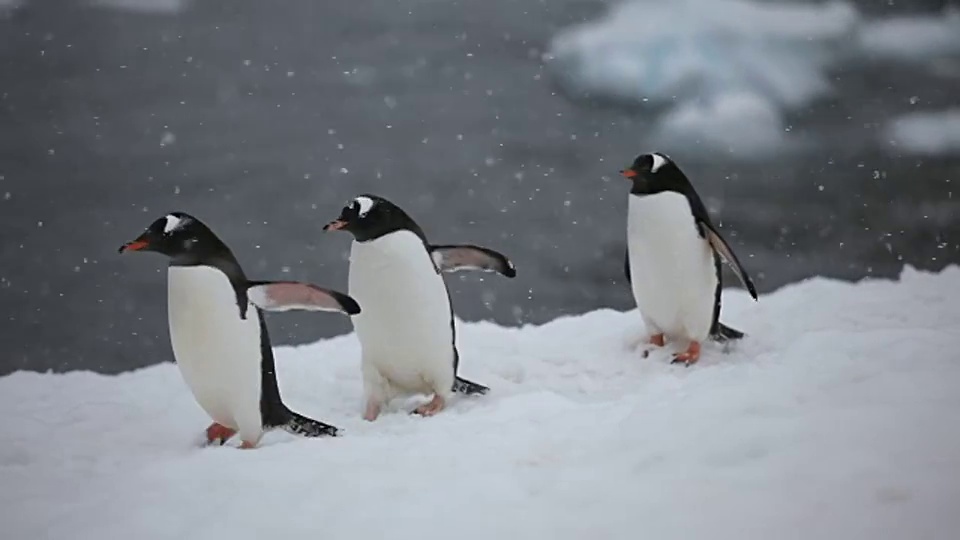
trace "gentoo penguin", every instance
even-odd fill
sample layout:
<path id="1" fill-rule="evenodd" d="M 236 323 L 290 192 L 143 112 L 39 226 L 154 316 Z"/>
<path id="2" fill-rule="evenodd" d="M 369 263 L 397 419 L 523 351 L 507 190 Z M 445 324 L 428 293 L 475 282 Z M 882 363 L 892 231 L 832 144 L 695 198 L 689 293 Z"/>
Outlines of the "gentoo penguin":
<path id="1" fill-rule="evenodd" d="M 357 302 L 345 294 L 298 282 L 249 281 L 229 248 L 202 222 L 186 213 L 174 212 L 156 220 L 136 239 L 121 246 L 120 251 L 153 251 L 168 256 L 168 319 L 171 342 L 176 362 L 184 379 L 198 403 L 214 421 L 206 430 L 207 442 L 223 444 L 238 431 L 244 448 L 255 448 L 266 430 L 278 428 L 307 437 L 336 436 L 337 428 L 291 411 L 282 402 L 276 379 L 273 352 L 261 309 L 271 311 L 298 309 L 317 311 L 335 311 L 353 315 L 361 312 Z"/>
<path id="2" fill-rule="evenodd" d="M 415 221 L 398 206 L 379 196 L 364 194 L 348 202 L 337 219 L 326 225 L 323 229 L 349 231 L 354 237 L 351 248 L 348 291 L 363 307 L 363 312 L 351 319 L 362 348 L 361 359 L 366 406 L 363 418 L 371 422 L 378 417 L 384 404 L 396 396 L 420 393 L 434 395 L 430 402 L 417 408 L 414 412 L 429 417 L 442 410 L 453 392 L 468 394 L 485 394 L 489 388 L 457 376 L 459 356 L 455 338 L 455 326 L 451 300 L 441 273 L 469 269 L 497 272 L 511 278 L 517 274 L 514 266 L 504 255 L 485 248 L 471 245 L 432 245 Z"/>
<path id="3" fill-rule="evenodd" d="M 688 349 L 675 355 L 673 362 L 682 362 L 689 366 L 699 360 L 701 343 L 708 337 L 721 342 L 743 338 L 744 334 L 719 322 L 721 291 L 721 260 L 728 263 L 755 301 L 757 297 L 755 286 L 730 247 L 713 224 L 704 205 L 687 177 L 669 157 L 661 153 L 639 155 L 630 167 L 620 172 L 633 183 L 628 202 L 627 247 L 625 259 L 625 273 L 646 327 L 650 332 L 649 344 L 660 347 L 664 346 L 666 337 L 688 341 Z"/>

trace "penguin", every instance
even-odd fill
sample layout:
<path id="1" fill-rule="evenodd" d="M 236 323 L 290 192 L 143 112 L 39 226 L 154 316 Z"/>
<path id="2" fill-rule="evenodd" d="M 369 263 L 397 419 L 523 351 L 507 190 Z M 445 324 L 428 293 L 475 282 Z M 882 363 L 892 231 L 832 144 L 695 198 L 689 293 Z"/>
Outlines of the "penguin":
<path id="1" fill-rule="evenodd" d="M 121 245 L 119 252 L 157 252 L 170 258 L 168 269 L 168 321 L 171 343 L 177 366 L 197 402 L 213 421 L 206 431 L 207 444 L 222 444 L 239 432 L 243 449 L 256 447 L 264 433 L 275 428 L 306 437 L 337 436 L 337 427 L 298 414 L 284 405 L 277 384 L 273 351 L 262 311 L 285 311 L 293 309 L 340 312 L 349 315 L 360 314 L 360 305 L 348 295 L 301 282 L 279 281 L 250 281 L 229 248 L 201 220 L 182 212 L 172 212 L 156 220 L 136 239 Z"/>
<path id="2" fill-rule="evenodd" d="M 721 262 L 728 264 L 755 301 L 758 297 L 755 286 L 731 248 L 713 224 L 704 205 L 691 183 L 675 162 L 662 152 L 639 155 L 630 167 L 619 172 L 633 183 L 628 198 L 627 242 L 624 270 L 645 325 L 650 332 L 649 345 L 663 348 L 667 337 L 688 342 L 688 349 L 674 355 L 673 363 L 683 363 L 688 366 L 698 361 L 702 342 L 708 338 L 721 343 L 742 338 L 744 333 L 719 322 L 722 289 Z"/>
<path id="3" fill-rule="evenodd" d="M 443 410 L 454 392 L 465 394 L 486 394 L 490 388 L 458 376 L 459 360 L 454 316 L 449 292 L 441 273 L 468 270 L 495 272 L 510 278 L 516 277 L 516 270 L 512 262 L 498 252 L 475 245 L 430 245 L 423 230 L 405 211 L 386 199 L 372 194 L 365 194 L 348 201 L 337 218 L 324 226 L 324 231 L 346 231 L 353 235 L 350 256 L 348 293 L 363 306 L 363 312 L 351 319 L 361 346 L 361 362 L 365 401 L 364 420 L 375 421 L 387 401 L 402 395 L 433 394 L 431 401 L 416 408 L 414 413 L 424 416 L 432 416 Z"/>

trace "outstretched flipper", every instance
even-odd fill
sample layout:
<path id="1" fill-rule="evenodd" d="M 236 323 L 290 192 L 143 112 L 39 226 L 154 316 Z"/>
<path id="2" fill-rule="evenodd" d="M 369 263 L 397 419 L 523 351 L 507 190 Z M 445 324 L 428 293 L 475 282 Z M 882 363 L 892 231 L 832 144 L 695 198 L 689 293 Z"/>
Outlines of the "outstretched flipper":
<path id="1" fill-rule="evenodd" d="M 278 427 L 292 434 L 307 437 L 338 436 L 338 430 L 335 426 L 318 421 L 304 416 L 292 411 L 288 410 L 289 415 L 286 422 L 274 427 Z"/>
<path id="2" fill-rule="evenodd" d="M 476 270 L 497 272 L 507 277 L 512 278 L 516 276 L 516 270 L 512 262 L 505 256 L 491 249 L 473 245 L 438 245 L 429 247 L 431 257 L 439 271 L 454 272 L 462 270 Z"/>
<path id="3" fill-rule="evenodd" d="M 711 224 L 701 221 L 699 224 L 705 236 L 715 253 L 719 254 L 721 258 L 734 272 L 755 301 L 758 299 L 757 291 L 752 281 L 747 273 L 732 250 L 719 233 L 713 228 Z"/>
<path id="4" fill-rule="evenodd" d="M 250 282 L 247 291 L 248 300 L 261 309 L 268 311 L 286 311 L 294 309 L 313 311 L 325 311 L 340 312 L 349 315 L 357 315 L 361 310 L 359 304 L 349 295 L 332 290 L 323 288 L 307 283 L 287 281 L 257 281 Z"/>
<path id="5" fill-rule="evenodd" d="M 482 395 L 487 394 L 490 390 L 490 388 L 457 376 L 455 379 L 453 386 L 453 392 L 469 395 Z"/>

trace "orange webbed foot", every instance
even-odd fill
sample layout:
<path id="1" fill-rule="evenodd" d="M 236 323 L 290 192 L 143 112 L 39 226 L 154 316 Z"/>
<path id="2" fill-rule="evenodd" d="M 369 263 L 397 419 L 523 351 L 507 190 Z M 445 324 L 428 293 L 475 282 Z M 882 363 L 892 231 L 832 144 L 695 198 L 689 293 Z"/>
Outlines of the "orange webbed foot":
<path id="1" fill-rule="evenodd" d="M 215 444 L 224 445 L 232 436 L 236 434 L 236 430 L 229 428 L 218 423 L 215 422 L 206 428 L 206 436 L 207 444 Z"/>
<path id="2" fill-rule="evenodd" d="M 438 413 L 445 408 L 445 399 L 438 394 L 435 394 L 432 400 L 429 402 L 416 408 L 414 412 L 417 414 L 424 416 L 432 416 Z"/>
<path id="3" fill-rule="evenodd" d="M 687 367 L 695 363 L 699 360 L 701 348 L 700 343 L 696 341 L 692 341 L 685 352 L 681 353 L 675 354 L 672 363 L 684 363 Z"/>

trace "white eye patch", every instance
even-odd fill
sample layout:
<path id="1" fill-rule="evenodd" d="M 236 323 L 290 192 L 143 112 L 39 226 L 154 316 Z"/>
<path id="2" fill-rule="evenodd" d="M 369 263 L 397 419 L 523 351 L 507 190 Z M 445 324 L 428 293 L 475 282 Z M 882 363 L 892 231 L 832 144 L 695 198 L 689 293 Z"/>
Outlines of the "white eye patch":
<path id="1" fill-rule="evenodd" d="M 358 215 L 361 219 L 366 216 L 374 205 L 374 201 L 368 197 L 360 196 L 353 201 L 359 206 L 359 211 Z"/>
<path id="2" fill-rule="evenodd" d="M 663 156 L 657 153 L 651 154 L 653 162 L 651 169 L 651 172 L 656 172 L 660 168 L 667 163 L 667 159 Z"/>
<path id="3" fill-rule="evenodd" d="M 182 219 L 172 215 L 165 216 L 166 222 L 163 232 L 167 235 L 177 228 L 181 226 L 183 221 Z"/>

